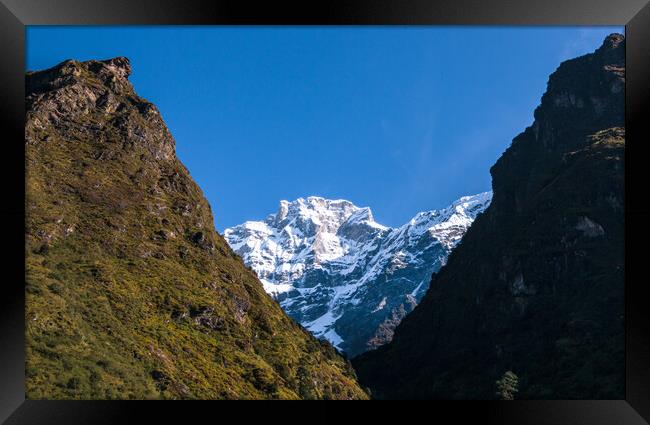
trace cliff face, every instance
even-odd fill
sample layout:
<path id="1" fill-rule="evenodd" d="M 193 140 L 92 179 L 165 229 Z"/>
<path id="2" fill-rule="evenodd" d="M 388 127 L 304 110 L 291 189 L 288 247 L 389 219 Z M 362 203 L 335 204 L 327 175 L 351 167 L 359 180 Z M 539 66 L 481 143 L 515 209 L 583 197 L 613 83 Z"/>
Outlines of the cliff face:
<path id="1" fill-rule="evenodd" d="M 265 293 L 261 283 L 214 229 L 211 208 L 175 154 L 174 141 L 155 106 L 136 95 L 128 79 L 131 69 L 128 59 L 118 58 L 105 61 L 67 61 L 51 69 L 26 74 L 26 280 L 27 398 L 366 398 L 350 366 L 328 343 L 320 342 L 286 316 L 277 303 Z"/>
<path id="2" fill-rule="evenodd" d="M 515 398 L 590 399 L 624 398 L 624 214 L 624 37 L 613 33 L 596 52 L 565 62 L 552 74 L 532 126 L 522 132 L 492 168 L 493 200 L 486 212 L 478 217 L 458 248 L 450 255 L 447 265 L 433 276 L 429 291 L 415 310 L 398 326 L 392 343 L 353 360 L 362 383 L 379 398 L 498 398 L 496 382 L 508 371 L 514 372 L 519 382 Z"/>

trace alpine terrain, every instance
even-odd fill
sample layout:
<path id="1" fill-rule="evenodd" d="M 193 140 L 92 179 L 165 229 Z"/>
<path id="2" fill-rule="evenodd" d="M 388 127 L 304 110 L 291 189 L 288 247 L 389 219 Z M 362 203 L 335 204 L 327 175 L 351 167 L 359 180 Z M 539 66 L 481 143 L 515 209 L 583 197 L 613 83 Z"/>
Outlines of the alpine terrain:
<path id="1" fill-rule="evenodd" d="M 366 398 L 350 365 L 328 342 L 318 340 L 292 320 L 266 292 L 253 271 L 249 270 L 214 229 L 212 212 L 200 189 L 175 155 L 175 143 L 155 106 L 137 95 L 128 79 L 131 69 L 128 59 L 119 57 L 110 60 L 81 62 L 68 60 L 48 70 L 26 73 L 26 394 L 28 399 L 95 398 L 336 398 L 347 399 Z"/>
<path id="2" fill-rule="evenodd" d="M 624 349 L 624 150 L 625 37 L 612 33 L 595 52 L 562 63 L 550 77 L 546 91 L 534 113 L 534 123 L 518 136 L 492 168 L 493 200 L 486 212 L 478 217 L 444 267 L 433 276 L 430 287 L 418 306 L 398 326 L 391 342 L 352 360 L 362 383 L 370 387 L 374 398 L 515 399 L 624 399 L 625 366 Z"/>
<path id="3" fill-rule="evenodd" d="M 368 207 L 361 208 L 345 200 L 331 200 L 318 197 L 301 198 L 291 202 L 281 201 L 277 212 L 268 216 L 264 221 L 251 221 L 225 230 L 224 235 L 229 244 L 258 275 L 268 293 L 273 295 L 288 314 L 317 336 L 327 339 L 339 349 L 352 356 L 390 341 L 395 327 L 406 314 L 412 310 L 426 292 L 432 273 L 440 268 L 478 214 L 486 209 L 491 199 L 491 192 L 461 198 L 445 209 L 420 213 L 400 228 L 389 228 L 377 223 Z"/>

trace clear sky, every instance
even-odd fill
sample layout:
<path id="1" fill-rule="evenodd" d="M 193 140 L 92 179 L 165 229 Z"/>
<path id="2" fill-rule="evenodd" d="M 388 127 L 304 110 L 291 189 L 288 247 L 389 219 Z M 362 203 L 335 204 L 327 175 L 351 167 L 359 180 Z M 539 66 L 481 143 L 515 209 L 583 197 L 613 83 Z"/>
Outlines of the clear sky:
<path id="1" fill-rule="evenodd" d="M 444 207 L 459 197 L 492 189 L 489 168 L 510 144 L 513 137 L 530 125 L 549 76 L 563 60 L 594 51 L 609 33 L 625 31 L 622 27 L 130 27 L 28 27 L 27 32 L 27 70 L 48 68 L 66 59 L 88 60 L 127 56 L 134 67 L 131 80 L 139 94 L 157 105 L 176 140 L 178 155 L 210 201 L 218 230 L 249 220 L 262 219 L 277 209 L 279 201 L 314 195 L 337 199 L 342 198 L 372 209 L 378 223 L 398 227 L 419 212 Z"/>

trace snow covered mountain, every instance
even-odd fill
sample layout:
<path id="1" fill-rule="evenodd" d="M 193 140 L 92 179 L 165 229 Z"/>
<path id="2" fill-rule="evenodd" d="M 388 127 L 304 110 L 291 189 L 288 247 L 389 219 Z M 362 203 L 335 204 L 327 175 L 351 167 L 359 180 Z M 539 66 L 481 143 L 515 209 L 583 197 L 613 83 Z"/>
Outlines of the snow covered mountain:
<path id="1" fill-rule="evenodd" d="M 402 318 L 413 309 L 427 290 L 432 273 L 438 270 L 479 213 L 483 212 L 491 202 L 492 192 L 462 197 L 447 208 L 420 213 L 401 227 L 391 228 L 377 223 L 368 207 L 359 208 L 347 200 L 331 200 L 318 197 L 300 198 L 292 202 L 281 201 L 277 213 L 271 214 L 263 221 L 250 221 L 225 230 L 224 235 L 229 244 L 258 275 L 266 291 L 275 297 L 288 314 L 317 336 L 326 338 L 339 349 L 352 356 L 390 341 L 394 329 Z"/>

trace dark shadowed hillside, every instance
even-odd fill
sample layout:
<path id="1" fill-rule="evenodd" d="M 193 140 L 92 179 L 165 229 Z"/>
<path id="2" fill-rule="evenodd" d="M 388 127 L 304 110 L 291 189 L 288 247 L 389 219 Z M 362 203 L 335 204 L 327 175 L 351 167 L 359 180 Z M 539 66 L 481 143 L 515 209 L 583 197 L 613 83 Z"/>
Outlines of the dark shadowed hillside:
<path id="1" fill-rule="evenodd" d="M 214 228 L 211 210 L 201 191 L 176 156 L 174 141 L 155 106 L 136 95 L 128 79 L 131 69 L 128 59 L 119 58 L 103 61 L 66 61 L 51 69 L 26 74 L 26 304 L 26 385 L 29 398 L 366 398 L 351 367 L 328 343 L 320 342 L 286 316 L 278 304 L 267 295 L 253 272 L 246 268 Z M 228 175 L 223 175 L 223 184 L 230 184 Z"/>
<path id="2" fill-rule="evenodd" d="M 427 295 L 397 329 L 392 343 L 353 360 L 361 381 L 379 398 L 405 398 L 486 399 L 508 397 L 503 387 L 513 389 L 511 370 L 519 381 L 513 398 L 592 399 L 619 399 L 624 397 L 624 232 L 624 63 L 625 41 L 622 35 L 612 34 L 596 52 L 563 63 L 551 76 L 532 125 L 520 134 L 492 168 L 493 200 L 486 212 L 479 216 L 440 272 L 434 275 Z"/>

